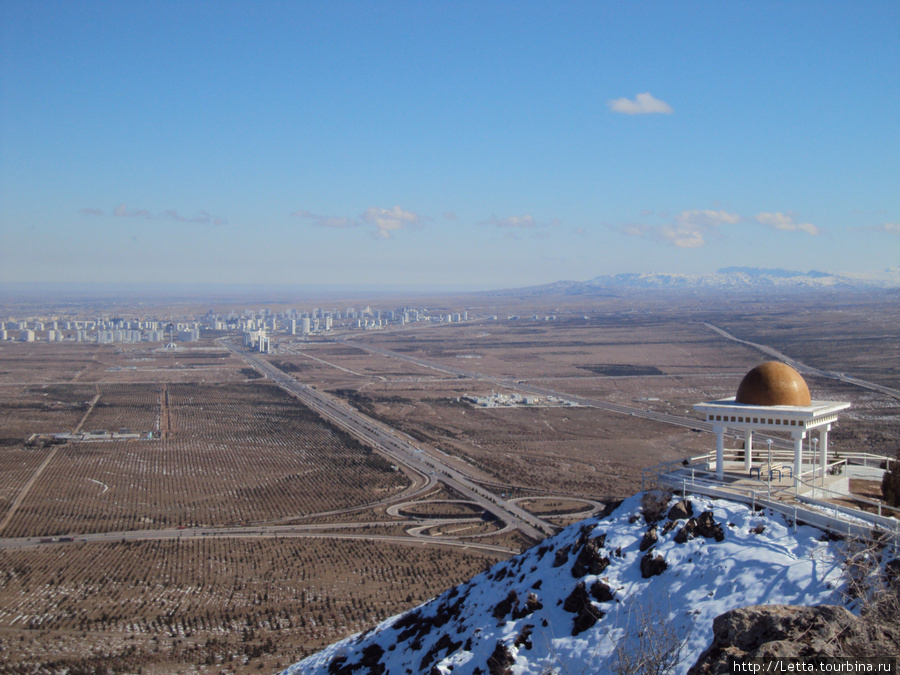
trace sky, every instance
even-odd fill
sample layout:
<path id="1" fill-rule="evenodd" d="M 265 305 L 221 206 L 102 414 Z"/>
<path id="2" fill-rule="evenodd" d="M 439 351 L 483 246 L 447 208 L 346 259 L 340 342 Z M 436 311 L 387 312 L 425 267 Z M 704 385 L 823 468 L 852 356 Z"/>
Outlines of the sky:
<path id="1" fill-rule="evenodd" d="M 746 2 L 492 1 L 166 2 L 0 0 L 0 282 L 312 284 L 422 288 L 508 288 L 627 272 L 709 273 L 726 266 L 775 267 L 863 275 L 900 275 L 900 3 L 893 0 Z"/>

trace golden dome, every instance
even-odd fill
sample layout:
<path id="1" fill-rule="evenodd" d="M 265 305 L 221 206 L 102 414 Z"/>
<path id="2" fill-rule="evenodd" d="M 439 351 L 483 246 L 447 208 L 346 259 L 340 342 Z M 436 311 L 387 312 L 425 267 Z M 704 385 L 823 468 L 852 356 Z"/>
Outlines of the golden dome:
<path id="1" fill-rule="evenodd" d="M 786 405 L 791 406 L 811 406 L 811 398 L 807 384 L 799 373 L 791 367 L 781 362 L 771 361 L 757 366 L 747 373 L 739 385 L 735 401 L 744 404 L 766 406 Z"/>

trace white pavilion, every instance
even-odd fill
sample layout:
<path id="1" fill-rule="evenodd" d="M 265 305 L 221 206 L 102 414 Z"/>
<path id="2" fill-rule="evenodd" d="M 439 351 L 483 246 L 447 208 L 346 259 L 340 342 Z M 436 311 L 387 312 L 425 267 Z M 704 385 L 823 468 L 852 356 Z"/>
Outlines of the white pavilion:
<path id="1" fill-rule="evenodd" d="M 694 405 L 694 409 L 703 414 L 716 433 L 716 454 L 715 471 L 718 480 L 723 480 L 725 474 L 724 437 L 728 429 L 744 431 L 744 470 L 749 474 L 755 469 L 767 473 L 770 481 L 774 470 L 790 471 L 796 490 L 800 490 L 803 473 L 821 474 L 823 482 L 828 464 L 828 434 L 838 417 L 839 412 L 850 407 L 850 402 L 812 400 L 806 382 L 795 369 L 783 363 L 772 361 L 761 364 L 749 371 L 740 383 L 735 397 L 702 403 Z M 793 442 L 793 464 L 782 464 L 777 467 L 761 453 L 758 459 L 764 463 L 754 466 L 754 452 L 753 439 L 755 431 L 770 434 L 787 434 Z M 811 442 L 804 454 L 804 441 L 814 432 Z"/>

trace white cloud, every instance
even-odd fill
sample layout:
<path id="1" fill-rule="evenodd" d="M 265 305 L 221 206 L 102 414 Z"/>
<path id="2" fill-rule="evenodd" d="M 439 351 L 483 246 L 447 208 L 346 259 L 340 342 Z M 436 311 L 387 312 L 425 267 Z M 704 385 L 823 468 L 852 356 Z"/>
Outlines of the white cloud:
<path id="1" fill-rule="evenodd" d="M 539 225 L 531 215 L 527 214 L 523 216 L 512 216 L 501 218 L 494 216 L 490 219 L 479 223 L 485 225 L 491 225 L 502 228 L 534 228 Z"/>
<path id="2" fill-rule="evenodd" d="M 80 213 L 84 215 L 99 216 L 103 216 L 106 214 L 103 210 L 87 207 L 86 207 L 79 210 L 79 214 Z"/>
<path id="3" fill-rule="evenodd" d="M 174 210 L 168 210 L 164 213 L 165 217 L 178 222 L 198 224 L 207 224 L 222 225 L 227 224 L 227 220 L 224 218 L 215 217 L 206 212 L 199 212 L 197 216 L 191 217 L 186 217 L 179 214 Z"/>
<path id="4" fill-rule="evenodd" d="M 361 223 L 353 221 L 352 219 L 346 217 L 326 216 L 314 214 L 306 210 L 298 210 L 290 215 L 307 220 L 311 220 L 313 225 L 332 228 L 343 228 L 359 226 Z"/>
<path id="5" fill-rule="evenodd" d="M 781 231 L 800 231 L 812 235 L 816 235 L 820 233 L 819 228 L 810 223 L 795 223 L 792 215 L 779 212 L 763 212 L 756 215 L 756 220 L 760 223 Z"/>
<path id="6" fill-rule="evenodd" d="M 360 216 L 364 222 L 375 225 L 377 229 L 373 234 L 374 238 L 387 239 L 391 237 L 393 232 L 409 227 L 420 227 L 423 221 L 418 214 L 403 209 L 398 205 L 389 210 L 377 207 L 370 207 Z"/>
<path id="7" fill-rule="evenodd" d="M 733 214 L 723 211 L 701 210 L 688 210 L 680 212 L 676 217 L 676 222 L 691 228 L 700 228 L 707 229 L 724 224 L 736 224 L 740 222 L 741 218 L 738 214 Z"/>
<path id="8" fill-rule="evenodd" d="M 694 248 L 703 246 L 706 242 L 703 236 L 703 232 L 699 230 L 669 225 L 665 225 L 660 228 L 659 233 L 661 237 L 673 245 L 680 248 Z"/>
<path id="9" fill-rule="evenodd" d="M 892 234 L 896 236 L 900 236 L 900 222 L 896 223 L 885 223 L 882 225 L 871 228 L 876 231 Z"/>
<path id="10" fill-rule="evenodd" d="M 637 94 L 635 100 L 624 98 L 612 100 L 607 103 L 610 109 L 614 112 L 632 115 L 643 114 L 672 114 L 673 110 L 670 105 L 654 97 L 649 92 Z"/>
<path id="11" fill-rule="evenodd" d="M 454 211 L 450 211 L 444 214 L 445 219 L 451 220 L 455 221 L 458 220 L 458 216 Z"/>
<path id="12" fill-rule="evenodd" d="M 677 215 L 674 224 L 664 225 L 659 232 L 662 237 L 676 247 L 685 248 L 694 248 L 704 245 L 706 241 L 704 235 L 709 232 L 715 231 L 721 224 L 737 224 L 742 218 L 737 214 L 732 214 L 724 211 L 702 210 L 685 210 Z"/>
<path id="13" fill-rule="evenodd" d="M 145 209 L 128 210 L 127 205 L 123 203 L 113 209 L 113 215 L 117 217 L 151 217 L 152 213 Z"/>
<path id="14" fill-rule="evenodd" d="M 314 214 L 306 210 L 299 210 L 291 214 L 292 216 L 311 221 L 313 225 L 332 228 L 343 228 L 358 227 L 364 225 L 372 225 L 376 228 L 372 233 L 373 237 L 380 239 L 391 239 L 392 233 L 410 227 L 421 227 L 423 218 L 414 212 L 404 210 L 400 206 L 396 206 L 391 209 L 386 209 L 378 207 L 369 207 L 357 219 L 341 216 L 327 216 Z"/>
<path id="15" fill-rule="evenodd" d="M 738 224 L 742 218 L 737 214 L 733 214 L 725 211 L 701 210 L 686 210 L 679 213 L 675 218 L 673 222 L 661 225 L 652 225 L 640 222 L 624 224 L 621 228 L 622 233 L 631 236 L 651 236 L 668 242 L 672 245 L 681 248 L 694 248 L 702 246 L 706 243 L 705 234 L 715 232 L 720 225 L 727 224 Z"/>

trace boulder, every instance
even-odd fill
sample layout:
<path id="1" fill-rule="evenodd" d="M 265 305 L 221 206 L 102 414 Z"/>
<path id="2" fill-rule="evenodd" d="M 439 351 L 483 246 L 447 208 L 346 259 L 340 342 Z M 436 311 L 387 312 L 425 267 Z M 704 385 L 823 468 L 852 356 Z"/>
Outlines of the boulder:
<path id="1" fill-rule="evenodd" d="M 688 671 L 688 675 L 723 675 L 732 673 L 729 659 L 765 657 L 858 657 L 900 654 L 900 630 L 897 626 L 855 616 L 845 608 L 833 605 L 814 606 L 765 605 L 747 607 L 731 610 L 715 618 L 713 624 L 713 641 Z"/>
<path id="2" fill-rule="evenodd" d="M 658 527 L 654 524 L 648 528 L 642 539 L 639 549 L 642 552 L 647 550 L 656 544 L 658 540 Z"/>
<path id="3" fill-rule="evenodd" d="M 652 552 L 649 552 L 642 557 L 640 564 L 641 573 L 643 578 L 649 578 L 653 576 L 659 575 L 667 569 L 668 565 L 663 557 Z"/>
<path id="4" fill-rule="evenodd" d="M 668 519 L 672 521 L 685 520 L 693 516 L 693 510 L 691 502 L 688 500 L 682 499 L 674 504 L 668 512 Z"/>
<path id="5" fill-rule="evenodd" d="M 605 542 L 605 535 L 604 537 L 591 539 L 587 541 L 581 549 L 571 569 L 572 577 L 579 578 L 588 574 L 601 574 L 610 564 L 609 558 L 604 556 L 600 553 L 601 549 Z"/>
<path id="6" fill-rule="evenodd" d="M 576 615 L 573 622 L 572 636 L 575 636 L 589 629 L 600 619 L 604 616 L 604 612 L 594 607 L 588 594 L 584 581 L 580 581 L 572 592 L 566 599 L 563 605 L 563 609 Z"/>

